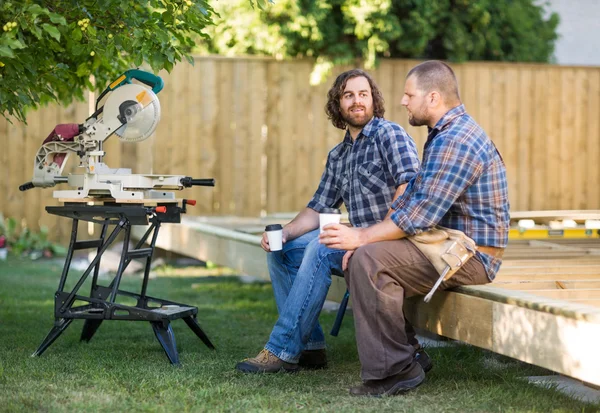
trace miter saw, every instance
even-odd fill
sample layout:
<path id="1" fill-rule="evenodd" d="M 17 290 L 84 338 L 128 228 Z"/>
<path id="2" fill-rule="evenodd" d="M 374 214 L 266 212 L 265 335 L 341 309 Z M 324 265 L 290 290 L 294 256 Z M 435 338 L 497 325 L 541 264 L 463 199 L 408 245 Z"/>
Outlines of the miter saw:
<path id="1" fill-rule="evenodd" d="M 185 176 L 167 175 L 131 174 L 131 170 L 125 168 L 111 169 L 102 161 L 105 154 L 103 147 L 103 142 L 115 133 L 123 142 L 137 142 L 147 139 L 155 130 L 160 119 L 160 106 L 157 95 L 162 89 L 164 84 L 161 78 L 145 71 L 133 69 L 127 71 L 105 89 L 97 99 L 95 112 L 82 124 L 58 124 L 45 140 L 35 156 L 33 176 L 33 180 L 20 186 L 19 190 L 23 191 L 36 187 L 52 187 L 59 183 L 66 183 L 78 189 L 54 191 L 53 196 L 62 199 L 111 198 L 121 201 L 137 202 L 174 199 L 174 194 L 164 190 L 179 190 L 193 185 L 214 186 L 214 179 L 194 179 Z M 80 158 L 79 166 L 85 168 L 85 173 L 63 176 L 62 172 L 70 153 L 76 153 Z M 133 83 L 132 79 L 142 83 Z"/>
<path id="2" fill-rule="evenodd" d="M 197 321 L 198 307 L 149 296 L 147 290 L 152 259 L 161 223 L 179 223 L 187 205 L 195 205 L 196 200 L 176 200 L 172 191 L 195 185 L 214 186 L 214 179 L 193 179 L 188 176 L 131 174 L 131 169 L 111 169 L 102 162 L 104 155 L 103 142 L 116 133 L 122 141 L 133 142 L 148 138 L 156 129 L 160 116 L 160 106 L 156 95 L 163 87 L 162 78 L 140 70 L 129 70 L 111 84 L 97 99 L 95 111 L 83 124 L 65 124 L 56 126 L 43 143 L 35 158 L 33 180 L 19 187 L 23 191 L 36 187 L 51 187 L 59 183 L 67 183 L 77 189 L 54 191 L 54 197 L 59 199 L 64 205 L 45 207 L 48 213 L 72 219 L 71 238 L 58 288 L 55 294 L 55 324 L 33 355 L 39 356 L 58 338 L 74 319 L 85 319 L 81 340 L 90 341 L 102 322 L 108 320 L 146 321 L 151 323 L 153 330 L 171 363 L 178 364 L 179 359 L 171 322 L 182 318 L 190 328 L 210 349 L 215 348 Z M 121 255 L 115 276 L 107 286 L 99 277 L 100 264 L 104 254 L 122 235 Z M 125 291 L 120 286 L 123 274 L 130 262 L 138 258 L 145 262 L 141 289 L 140 293 Z M 91 262 L 73 287 L 67 280 L 75 250 L 91 249 Z M 78 239 L 79 221 L 100 224 L 102 228 L 97 239 Z M 61 175 L 67 159 L 71 153 L 76 153 L 85 172 L 80 174 Z M 150 224 L 132 250 L 129 244 L 132 226 Z M 90 294 L 85 295 L 81 289 L 91 276 Z M 122 297 L 136 301 L 134 305 L 121 302 Z M 67 285 L 72 286 L 71 292 L 66 290 Z"/>

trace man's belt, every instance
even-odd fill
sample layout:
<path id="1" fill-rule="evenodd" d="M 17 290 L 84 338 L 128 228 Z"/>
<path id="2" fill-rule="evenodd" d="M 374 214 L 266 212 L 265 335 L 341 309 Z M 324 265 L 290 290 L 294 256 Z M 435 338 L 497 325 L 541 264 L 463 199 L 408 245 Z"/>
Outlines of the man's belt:
<path id="1" fill-rule="evenodd" d="M 487 255 L 500 259 L 502 258 L 504 252 L 504 248 L 488 246 L 477 246 L 477 250 Z"/>

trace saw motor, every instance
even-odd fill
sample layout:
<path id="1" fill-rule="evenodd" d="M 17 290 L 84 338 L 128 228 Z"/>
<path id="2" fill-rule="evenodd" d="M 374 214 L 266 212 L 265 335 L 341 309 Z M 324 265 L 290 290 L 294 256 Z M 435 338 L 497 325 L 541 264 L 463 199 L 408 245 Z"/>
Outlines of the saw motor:
<path id="1" fill-rule="evenodd" d="M 179 190 L 193 185 L 214 186 L 214 179 L 194 179 L 186 176 L 170 175 L 132 174 L 130 169 L 124 168 L 112 169 L 103 163 L 104 152 L 103 143 L 113 135 L 117 135 L 122 142 L 138 142 L 149 138 L 157 128 L 161 112 L 157 94 L 162 90 L 164 83 L 160 77 L 144 71 L 134 69 L 127 71 L 104 90 L 97 99 L 95 111 L 83 124 L 65 124 L 57 125 L 45 140 L 35 156 L 32 181 L 20 186 L 20 190 L 24 191 L 36 187 L 52 187 L 62 182 L 77 189 L 54 191 L 53 197 L 66 199 L 111 198 L 117 201 L 136 202 L 143 202 L 147 200 L 166 200 L 175 198 L 173 193 L 165 190 Z M 86 169 L 83 174 L 61 175 L 70 153 L 79 155 L 79 166 Z M 133 79 L 141 83 L 132 83 Z"/>

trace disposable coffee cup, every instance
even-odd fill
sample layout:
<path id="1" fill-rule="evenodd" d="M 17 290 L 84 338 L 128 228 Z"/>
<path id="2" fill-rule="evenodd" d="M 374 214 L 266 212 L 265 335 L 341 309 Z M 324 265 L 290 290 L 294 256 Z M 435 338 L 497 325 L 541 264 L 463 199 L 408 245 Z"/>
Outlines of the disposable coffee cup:
<path id="1" fill-rule="evenodd" d="M 324 208 L 319 215 L 319 223 L 320 231 L 323 232 L 323 227 L 329 224 L 333 224 L 340 223 L 341 213 L 339 209 L 335 208 Z"/>
<path id="2" fill-rule="evenodd" d="M 271 252 L 278 251 L 282 249 L 282 227 L 279 223 L 265 226 L 265 231 L 267 235 Z"/>

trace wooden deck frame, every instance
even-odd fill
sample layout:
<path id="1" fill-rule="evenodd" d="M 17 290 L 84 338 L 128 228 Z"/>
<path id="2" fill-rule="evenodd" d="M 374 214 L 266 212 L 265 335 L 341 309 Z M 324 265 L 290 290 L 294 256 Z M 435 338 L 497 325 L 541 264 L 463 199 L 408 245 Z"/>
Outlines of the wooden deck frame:
<path id="1" fill-rule="evenodd" d="M 406 315 L 416 326 L 446 337 L 458 340 L 563 374 L 596 385 L 600 385 L 600 357 L 597 351 L 597 340 L 600 336 L 600 310 L 559 300 L 547 299 L 518 291 L 505 290 L 490 286 L 460 287 L 456 292 L 441 292 L 435 295 L 431 302 L 426 304 L 420 299 L 409 299 L 405 308 Z"/>
<path id="2" fill-rule="evenodd" d="M 471 344 L 596 385 L 600 387 L 600 357 L 596 349 L 596 341 L 600 336 L 600 256 L 588 251 L 589 245 L 584 244 L 584 248 L 556 248 L 552 245 L 538 244 L 522 251 L 510 249 L 496 282 L 488 285 L 463 287 L 451 292 L 439 291 L 428 305 L 419 298 L 407 300 L 406 315 L 418 327 L 439 335 Z M 265 254 L 260 247 L 260 236 L 254 234 L 261 231 L 266 224 L 287 221 L 281 217 L 262 219 L 230 217 L 207 218 L 184 217 L 181 225 L 164 225 L 155 246 L 206 261 L 212 261 L 246 274 L 268 279 Z M 345 289 L 344 280 L 334 276 L 329 299 L 340 299 Z M 134 229 L 134 235 L 142 232 L 144 228 Z M 551 259 L 539 260 L 544 254 Z M 515 241 L 528 246 L 528 241 Z"/>

